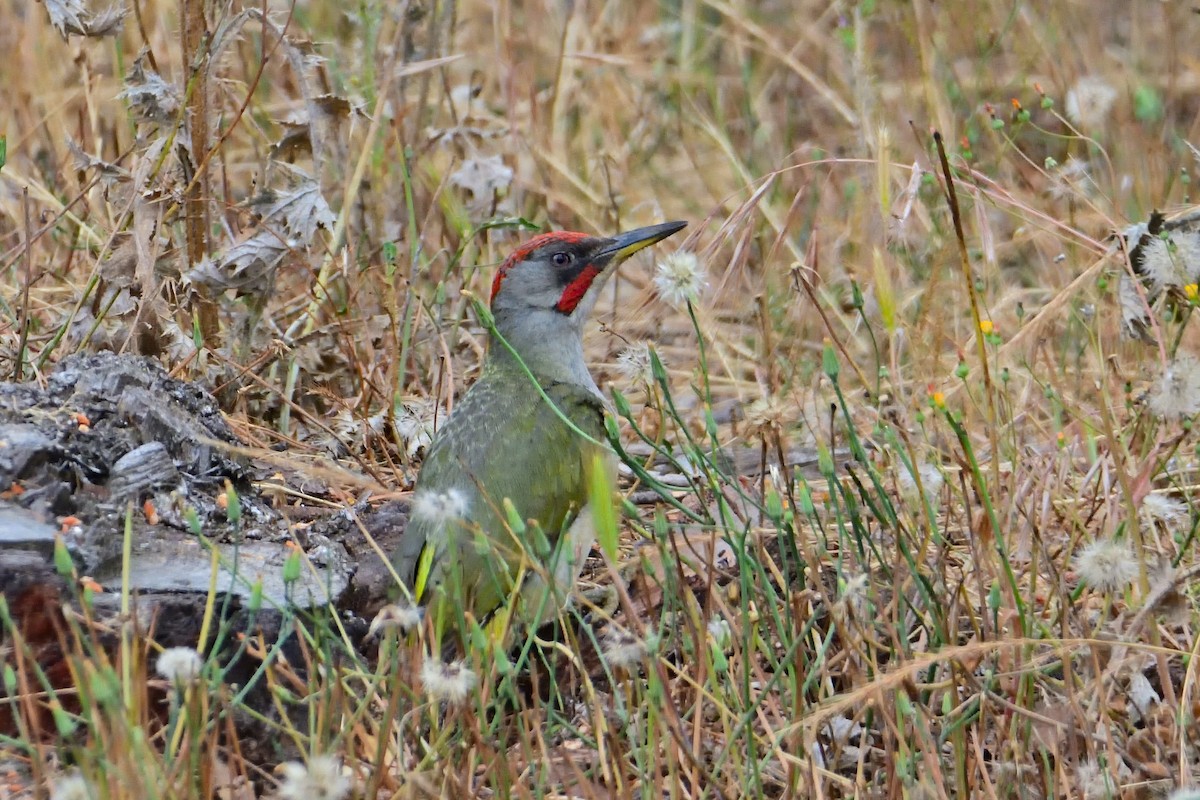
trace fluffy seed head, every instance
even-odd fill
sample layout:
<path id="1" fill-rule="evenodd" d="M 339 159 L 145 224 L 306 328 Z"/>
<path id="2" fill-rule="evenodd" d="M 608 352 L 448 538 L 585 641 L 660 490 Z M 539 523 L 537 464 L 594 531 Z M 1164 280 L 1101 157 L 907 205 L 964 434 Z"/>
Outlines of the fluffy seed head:
<path id="1" fill-rule="evenodd" d="M 744 408 L 744 416 L 746 425 L 753 431 L 762 435 L 768 435 L 781 432 L 788 422 L 788 409 L 778 398 L 771 396 L 759 397 Z"/>
<path id="2" fill-rule="evenodd" d="M 930 503 L 935 503 L 944 484 L 943 473 L 932 463 L 922 463 L 917 466 L 921 487 Z M 916 479 L 908 469 L 902 466 L 899 470 L 897 477 L 897 482 L 901 496 L 906 502 L 915 505 L 921 500 Z"/>
<path id="3" fill-rule="evenodd" d="M 1126 541 L 1108 538 L 1094 541 L 1081 550 L 1076 557 L 1076 569 L 1081 580 L 1090 587 L 1103 592 L 1117 591 L 1129 585 L 1138 574 L 1137 564 L 1131 549 Z"/>
<path id="4" fill-rule="evenodd" d="M 1192 416 L 1200 411 L 1200 365 L 1195 358 L 1189 355 L 1178 357 L 1167 366 L 1154 389 L 1149 395 L 1148 404 L 1151 411 L 1156 415 L 1169 420 L 1177 420 Z"/>
<path id="5" fill-rule="evenodd" d="M 1143 517 L 1151 523 L 1160 523 L 1167 526 L 1175 525 L 1188 519 L 1189 515 L 1187 505 L 1181 501 L 1163 494 L 1151 493 L 1143 499 L 1140 510 Z"/>
<path id="6" fill-rule="evenodd" d="M 441 492 L 423 490 L 416 493 L 412 499 L 411 510 L 413 517 L 420 517 L 442 526 L 464 519 L 469 511 L 469 501 L 463 492 L 454 487 Z"/>
<path id="7" fill-rule="evenodd" d="M 1160 236 L 1150 237 L 1140 248 L 1140 270 L 1150 282 L 1151 287 L 1160 292 L 1169 288 L 1181 288 L 1193 283 L 1200 277 L 1200 241 L 1198 237 L 1189 235 L 1164 238 Z"/>
<path id="8" fill-rule="evenodd" d="M 1099 76 L 1084 76 L 1067 93 L 1065 107 L 1067 117 L 1084 129 L 1099 128 L 1106 122 L 1118 95 L 1116 89 Z"/>
<path id="9" fill-rule="evenodd" d="M 157 659 L 156 666 L 156 671 L 161 677 L 174 684 L 181 685 L 187 685 L 194 682 L 199 678 L 203 665 L 203 659 L 195 649 L 187 647 L 172 647 L 164 650 Z"/>
<path id="10" fill-rule="evenodd" d="M 424 609 L 409 602 L 403 602 L 395 604 L 390 604 L 381 608 L 369 626 L 367 637 L 371 637 L 381 630 L 395 628 L 406 633 L 418 627 L 422 622 L 424 615 Z"/>
<path id="11" fill-rule="evenodd" d="M 333 755 L 320 755 L 310 759 L 306 765 L 298 762 L 288 762 L 280 765 L 279 770 L 283 777 L 278 786 L 278 796 L 284 800 L 344 800 L 349 796 L 352 786 L 351 778 L 344 774 L 340 758 Z"/>
<path id="12" fill-rule="evenodd" d="M 53 788 L 50 796 L 52 800 L 91 800 L 93 796 L 91 788 L 87 782 L 81 775 L 76 773 L 60 776 L 53 781 Z"/>
<path id="13" fill-rule="evenodd" d="M 1062 164 L 1049 171 L 1050 181 L 1047 190 L 1050 197 L 1059 200 L 1064 200 L 1074 197 L 1084 197 L 1094 195 L 1097 189 L 1097 185 L 1091 174 L 1091 164 L 1085 159 L 1081 159 L 1071 156 Z"/>
<path id="14" fill-rule="evenodd" d="M 630 383 L 650 386 L 654 384 L 654 379 L 650 344 L 643 341 L 632 344 L 622 350 L 617 356 L 616 367 L 619 374 Z M 660 362 L 665 366 L 661 354 L 659 354 Z"/>
<path id="15" fill-rule="evenodd" d="M 864 572 L 840 581 L 840 594 L 838 601 L 843 602 L 859 611 L 864 610 L 869 599 L 868 595 L 870 575 Z"/>
<path id="16" fill-rule="evenodd" d="M 694 303 L 706 286 L 706 274 L 696 255 L 689 251 L 677 251 L 666 256 L 657 263 L 654 282 L 658 294 L 668 303 L 680 308 L 690 302 Z"/>
<path id="17" fill-rule="evenodd" d="M 444 701 L 452 705 L 458 705 L 465 701 L 477 684 L 477 675 L 461 661 L 447 663 L 428 655 L 421 666 L 421 681 L 427 694 L 435 701 Z"/>
<path id="18" fill-rule="evenodd" d="M 1118 760 L 1115 770 L 1111 770 L 1091 759 L 1080 762 L 1076 768 L 1077 793 L 1085 800 L 1102 800 L 1109 798 L 1122 796 L 1121 785 L 1128 778 L 1132 777 L 1132 772 L 1123 760 Z M 1115 776 L 1110 773 L 1115 771 Z"/>
<path id="19" fill-rule="evenodd" d="M 727 651 L 730 647 L 732 643 L 732 629 L 729 621 L 719 615 L 715 614 L 709 621 L 706 627 L 711 646 L 723 652 Z"/>
<path id="20" fill-rule="evenodd" d="M 614 668 L 631 669 L 636 667 L 641 663 L 647 652 L 647 646 L 645 642 L 626 630 L 614 627 L 605 637 L 602 649 L 602 654 L 606 662 Z"/>
<path id="21" fill-rule="evenodd" d="M 406 452 L 410 458 L 416 455 L 422 448 L 426 448 L 431 444 L 435 430 L 434 425 L 437 407 L 433 402 L 419 398 L 410 398 L 403 401 L 397 411 L 395 419 L 396 431 L 406 446 Z"/>

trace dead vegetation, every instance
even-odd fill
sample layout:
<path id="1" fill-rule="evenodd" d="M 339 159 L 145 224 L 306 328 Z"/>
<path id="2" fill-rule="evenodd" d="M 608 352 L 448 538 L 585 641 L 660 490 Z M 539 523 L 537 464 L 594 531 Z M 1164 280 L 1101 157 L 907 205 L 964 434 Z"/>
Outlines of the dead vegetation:
<path id="1" fill-rule="evenodd" d="M 621 564 L 595 557 L 586 583 L 619 589 L 616 611 L 590 610 L 554 643 L 505 655 L 481 650 L 462 666 L 425 660 L 395 611 L 367 642 L 345 617 L 293 613 L 277 640 L 251 633 L 234 648 L 259 667 L 234 681 L 213 638 L 231 637 L 214 594 L 203 612 L 199 671 L 185 655 L 163 662 L 122 594 L 115 615 L 97 612 L 90 579 L 59 559 L 64 595 L 7 593 L 2 611 L 4 796 L 71 797 L 1156 797 L 1197 784 L 1195 416 L 1200 408 L 1193 311 L 1200 260 L 1185 214 L 1170 225 L 1150 213 L 1189 205 L 1200 79 L 1189 52 L 1198 20 L 1186 4 L 1128 3 L 557 2 L 165 3 L 4 2 L 0 41 L 0 375 L 38 383 L 67 354 L 103 350 L 145 354 L 214 392 L 234 431 L 268 469 L 258 484 L 301 531 L 315 508 L 364 509 L 409 488 L 430 432 L 478 370 L 486 337 L 472 309 L 506 252 L 537 226 L 607 232 L 674 218 L 691 221 L 680 250 L 705 272 L 697 299 L 670 295 L 647 256 L 625 265 L 586 341 L 598 381 L 613 397 L 628 468 Z M 271 699 L 271 737 L 243 743 L 235 719 L 254 714 L 249 686 Z M 0 490 L 0 503 L 22 504 L 19 480 Z"/>

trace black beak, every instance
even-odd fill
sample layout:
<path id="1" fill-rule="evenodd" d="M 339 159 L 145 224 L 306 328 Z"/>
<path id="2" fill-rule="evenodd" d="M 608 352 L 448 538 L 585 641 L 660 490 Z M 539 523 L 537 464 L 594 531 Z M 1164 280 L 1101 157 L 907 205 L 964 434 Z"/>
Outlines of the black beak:
<path id="1" fill-rule="evenodd" d="M 607 259 L 611 265 L 619 264 L 640 250 L 661 241 L 686 227 L 687 223 L 683 221 L 673 221 L 637 229 L 611 237 L 608 242 L 596 255 L 597 260 Z"/>

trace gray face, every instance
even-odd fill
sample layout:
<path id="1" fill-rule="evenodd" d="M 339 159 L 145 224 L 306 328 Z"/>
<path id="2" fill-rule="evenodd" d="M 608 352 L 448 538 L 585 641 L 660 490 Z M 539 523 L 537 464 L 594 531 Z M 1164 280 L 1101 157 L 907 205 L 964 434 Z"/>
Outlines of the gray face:
<path id="1" fill-rule="evenodd" d="M 613 254 L 605 251 L 612 240 L 575 234 L 551 234 L 546 237 L 537 237 L 516 253 L 503 268 L 492 304 L 493 312 L 539 309 L 552 310 L 565 316 L 585 317 L 594 303 L 595 293 L 606 278 Z"/>

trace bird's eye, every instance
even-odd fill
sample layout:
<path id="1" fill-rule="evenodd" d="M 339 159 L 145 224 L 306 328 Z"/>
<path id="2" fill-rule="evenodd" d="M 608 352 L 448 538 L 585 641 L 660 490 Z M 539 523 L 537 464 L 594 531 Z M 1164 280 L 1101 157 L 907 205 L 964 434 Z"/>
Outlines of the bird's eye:
<path id="1" fill-rule="evenodd" d="M 555 252 L 552 257 L 552 263 L 558 267 L 563 267 L 568 265 L 574 261 L 574 255 L 568 252 Z"/>

